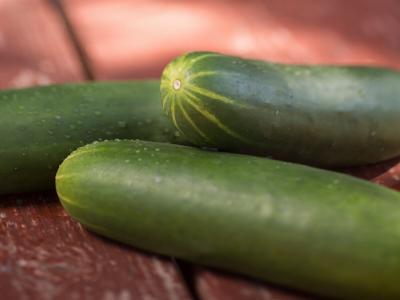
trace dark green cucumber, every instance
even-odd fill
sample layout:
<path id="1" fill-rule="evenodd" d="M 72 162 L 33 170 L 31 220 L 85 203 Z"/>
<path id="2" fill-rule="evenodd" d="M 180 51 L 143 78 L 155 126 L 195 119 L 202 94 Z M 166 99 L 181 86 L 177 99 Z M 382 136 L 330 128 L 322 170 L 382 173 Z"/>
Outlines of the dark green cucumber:
<path id="1" fill-rule="evenodd" d="M 166 67 L 162 75 L 161 92 L 163 107 L 166 113 L 171 116 L 177 128 L 195 144 L 235 152 L 256 154 L 269 156 L 279 159 L 326 167 L 333 167 L 368 164 L 392 158 L 400 154 L 400 72 L 379 68 L 357 66 L 313 66 L 277 64 L 205 52 L 194 52 L 178 57 Z"/>
<path id="2" fill-rule="evenodd" d="M 339 299 L 400 299 L 400 194 L 394 191 L 349 176 L 300 165 L 251 156 L 204 151 L 200 149 L 177 145 L 135 141 L 98 142 L 84 147 L 72 153 L 61 165 L 56 177 L 56 189 L 62 204 L 73 217 L 95 232 L 146 250 L 177 257 L 190 261 L 234 271 L 279 284 Z"/>
<path id="3" fill-rule="evenodd" d="M 176 130 L 169 119 L 163 113 L 159 101 L 159 81 L 139 81 L 135 82 L 105 82 L 61 85 L 31 88 L 19 90 L 5 90 L 0 92 L 0 194 L 44 190 L 54 188 L 54 176 L 59 165 L 67 155 L 78 147 L 95 140 L 121 138 L 138 138 L 164 142 L 183 142 L 183 139 L 176 136 Z"/>

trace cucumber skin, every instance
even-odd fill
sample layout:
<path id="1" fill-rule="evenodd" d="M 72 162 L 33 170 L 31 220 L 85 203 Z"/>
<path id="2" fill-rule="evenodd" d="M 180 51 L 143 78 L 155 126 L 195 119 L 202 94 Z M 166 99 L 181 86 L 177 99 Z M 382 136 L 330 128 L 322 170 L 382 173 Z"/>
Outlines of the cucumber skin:
<path id="1" fill-rule="evenodd" d="M 130 244 L 142 249 L 240 273 L 320 295 L 341 299 L 400 299 L 400 287 L 397 282 L 400 275 L 400 193 L 345 175 L 304 166 L 245 155 L 211 152 L 185 146 L 137 141 L 110 141 L 85 146 L 72 153 L 59 168 L 56 178 L 56 189 L 62 204 L 71 216 L 93 231 L 113 239 Z"/>
<path id="2" fill-rule="evenodd" d="M 228 151 L 269 156 L 279 159 L 324 167 L 339 167 L 369 164 L 389 159 L 400 155 L 400 136 L 398 132 L 400 125 L 400 72 L 381 68 L 357 66 L 314 66 L 277 64 L 208 52 L 192 52 L 177 58 L 168 64 L 163 73 L 161 84 L 161 95 L 165 112 L 174 119 L 178 129 L 191 141 L 197 145 L 217 148 Z M 180 82 L 180 88 L 174 89 L 174 83 L 177 78 Z M 191 103 L 197 104 L 197 109 Z"/>
<path id="3" fill-rule="evenodd" d="M 163 114 L 159 101 L 159 81 L 148 81 L 114 82 L 104 82 L 71 84 L 29 88 L 20 90 L 8 90 L 0 91 L 0 137 L 1 141 L 0 152 L 0 194 L 37 191 L 54 189 L 54 176 L 59 165 L 67 155 L 80 146 L 101 139 L 130 138 L 138 138 L 164 142 L 184 143 L 183 139 L 175 136 L 176 130 L 169 119 Z"/>

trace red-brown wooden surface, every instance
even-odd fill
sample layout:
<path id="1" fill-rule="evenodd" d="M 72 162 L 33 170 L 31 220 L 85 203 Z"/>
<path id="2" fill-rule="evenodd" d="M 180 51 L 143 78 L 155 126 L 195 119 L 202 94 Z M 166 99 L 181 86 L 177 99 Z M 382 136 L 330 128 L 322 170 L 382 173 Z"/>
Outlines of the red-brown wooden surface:
<path id="1" fill-rule="evenodd" d="M 80 63 L 68 36 L 62 27 L 61 19 L 59 17 L 44 0 L 0 0 L 0 88 L 20 87 L 69 81 L 76 81 L 83 80 L 84 78 Z"/>
<path id="2" fill-rule="evenodd" d="M 156 300 L 188 300 L 193 299 L 176 265 L 169 259 L 143 253 L 104 239 L 89 233 L 69 217 L 62 208 L 55 193 L 48 194 L 14 195 L 0 198 L 0 299 L 8 300 L 21 299 L 32 299 L 47 300 L 53 299 Z M 0 87 L 18 87 L 57 82 L 84 80 L 83 68 L 58 11 L 46 0 L 0 0 Z"/>
<path id="3" fill-rule="evenodd" d="M 150 299 L 187 300 L 191 298 L 175 266 L 169 259 L 139 252 L 99 237 L 90 233 L 69 217 L 60 205 L 55 194 L 35 194 L 27 196 L 15 196 L 3 197 L 0 202 L 0 299 L 36 299 L 40 300 L 55 299 L 132 299 L 145 300 Z"/>
<path id="4" fill-rule="evenodd" d="M 400 68 L 400 3 L 396 0 L 303 1 L 283 0 L 252 1 L 206 0 L 199 1 L 155 0 L 60 0 L 65 16 L 46 0 L 0 0 L 0 88 L 70 81 L 85 80 L 86 66 L 94 79 L 113 79 L 159 77 L 163 67 L 173 57 L 189 50 L 211 50 L 251 57 L 283 62 L 305 63 L 372 64 Z M 243 277 L 189 265 L 186 269 L 187 281 L 186 285 L 177 267 L 168 259 L 142 253 L 130 247 L 125 247 L 90 234 L 67 216 L 58 203 L 55 195 L 50 193 L 2 197 L 0 204 L 0 299 L 190 299 L 189 288 L 193 288 L 199 300 L 229 299 L 238 300 L 288 300 L 311 299 L 306 296 Z M 388 162 L 344 171 L 400 190 L 400 169 L 399 158 Z M 64 20 L 71 28 L 73 39 L 64 26 Z M 78 56 L 74 43 L 82 54 Z"/>
<path id="5" fill-rule="evenodd" d="M 197 0 L 168 0 L 62 0 L 72 23 L 80 39 L 95 73 L 100 78 L 140 78 L 160 75 L 162 69 L 173 56 L 192 50 L 211 50 L 251 57 L 283 62 L 312 63 L 359 63 L 392 66 L 400 68 L 400 3 L 396 0 L 336 0 L 326 1 L 304 0 L 300 1 L 290 0 Z"/>
<path id="6" fill-rule="evenodd" d="M 204 268 L 195 268 L 195 280 L 194 284 L 198 293 L 200 299 L 209 300 L 229 299 L 230 300 L 297 300 L 316 299 L 316 298 L 300 294 L 297 292 L 286 290 L 272 285 L 268 285 L 264 283 L 254 280 L 236 275 L 219 271 L 212 270 Z"/>

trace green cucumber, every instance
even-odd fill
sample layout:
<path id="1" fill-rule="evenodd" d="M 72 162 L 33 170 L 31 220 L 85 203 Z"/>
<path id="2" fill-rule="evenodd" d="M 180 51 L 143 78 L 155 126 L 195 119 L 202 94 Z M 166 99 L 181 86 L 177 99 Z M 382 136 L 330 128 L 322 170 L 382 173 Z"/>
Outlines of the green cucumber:
<path id="1" fill-rule="evenodd" d="M 20 90 L 8 90 L 0 91 L 0 194 L 46 190 L 54 188 L 54 176 L 59 165 L 67 155 L 78 147 L 93 141 L 101 139 L 128 138 L 138 138 L 164 142 L 184 143 L 183 139 L 176 136 L 176 130 L 169 119 L 163 113 L 159 101 L 159 81 L 134 81 L 132 82 L 106 82 L 71 84 L 29 88 Z"/>
<path id="2" fill-rule="evenodd" d="M 95 232 L 142 249 L 244 274 L 286 286 L 326 296 L 342 299 L 400 299 L 400 194 L 386 188 L 345 175 L 301 165 L 245 155 L 204 151 L 196 148 L 169 144 L 135 141 L 110 141 L 85 146 L 72 153 L 61 165 L 56 176 L 56 189 L 63 206 L 76 219 Z"/>
<path id="3" fill-rule="evenodd" d="M 177 128 L 190 140 L 197 145 L 216 148 L 228 151 L 270 156 L 278 159 L 325 167 L 340 167 L 373 163 L 392 158 L 400 154 L 400 72 L 386 69 L 360 66 L 314 66 L 277 64 L 206 52 L 193 52 L 179 57 L 166 66 L 162 76 L 161 87 L 162 104 L 165 112 L 170 115 Z"/>

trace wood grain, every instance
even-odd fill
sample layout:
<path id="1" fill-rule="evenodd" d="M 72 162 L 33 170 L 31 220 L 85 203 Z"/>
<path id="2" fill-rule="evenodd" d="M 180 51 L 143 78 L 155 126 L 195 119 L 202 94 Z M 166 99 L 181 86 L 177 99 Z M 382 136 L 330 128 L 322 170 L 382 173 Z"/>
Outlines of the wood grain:
<path id="1" fill-rule="evenodd" d="M 34 85 L 41 85 L 69 81 L 78 81 L 84 79 L 80 63 L 66 33 L 62 28 L 61 19 L 57 16 L 45 0 L 0 0 L 0 88 L 13 87 L 24 87 Z"/>
<path id="2" fill-rule="evenodd" d="M 143 253 L 99 237 L 90 233 L 70 218 L 59 204 L 56 195 L 50 194 L 34 194 L 17 197 L 11 196 L 1 199 L 0 206 L 0 289 L 2 293 L 1 299 L 41 299 L 45 300 L 56 299 L 125 299 L 165 299 L 172 300 L 191 299 L 183 284 L 175 266 L 170 260 Z"/>
<path id="3" fill-rule="evenodd" d="M 0 299 L 30 299 L 48 300 L 52 299 L 125 300 L 189 300 L 191 297 L 178 269 L 172 260 L 147 254 L 98 237 L 85 230 L 65 213 L 54 194 L 32 194 L 0 197 Z M 77 81 L 85 79 L 79 59 L 57 11 L 46 0 L 0 0 L 0 87 L 19 87 L 69 81 Z"/>
<path id="4" fill-rule="evenodd" d="M 303 0 L 300 5 L 297 1 L 284 0 L 220 1 L 206 0 L 202 1 L 122 0 L 63 0 L 64 8 L 87 56 L 93 72 L 98 79 L 112 79 L 158 77 L 164 67 L 171 58 L 184 52 L 194 50 L 209 50 L 275 61 L 291 63 L 367 64 L 400 68 L 400 2 L 393 0 L 381 0 L 325 1 Z M 195 268 L 193 283 L 199 299 L 206 300 L 228 299 L 241 300 L 250 299 L 267 300 L 311 299 L 307 296 L 303 296 L 235 275 L 222 273 L 212 270 Z M 342 170 L 344 172 L 394 188 L 400 189 L 400 158 L 372 166 Z"/>
<path id="5" fill-rule="evenodd" d="M 200 1 L 192 0 L 183 1 L 141 0 L 61 0 L 92 65 L 92 69 L 98 78 L 139 78 L 159 76 L 163 67 L 175 56 L 191 50 L 209 50 L 276 61 L 296 63 L 349 63 L 382 65 L 400 67 L 400 24 L 400 2 L 393 0 L 383 0 L 321 1 L 317 3 L 313 0 L 294 1 L 290 0 L 262 0 L 240 1 L 223 0 L 219 1 L 207 0 Z"/>
<path id="6" fill-rule="evenodd" d="M 400 157 L 399 157 L 383 162 L 372 165 L 345 169 L 346 170 L 340 170 L 351 175 L 368 180 L 375 183 L 400 191 Z"/>
<path id="7" fill-rule="evenodd" d="M 195 282 L 194 283 L 200 299 L 215 300 L 223 299 L 236 300 L 243 300 L 247 299 L 256 300 L 301 300 L 312 299 L 316 300 L 318 298 L 312 298 L 311 296 L 301 295 L 297 292 L 285 290 L 281 288 L 263 283 L 258 281 L 224 272 L 198 267 L 196 270 Z"/>

